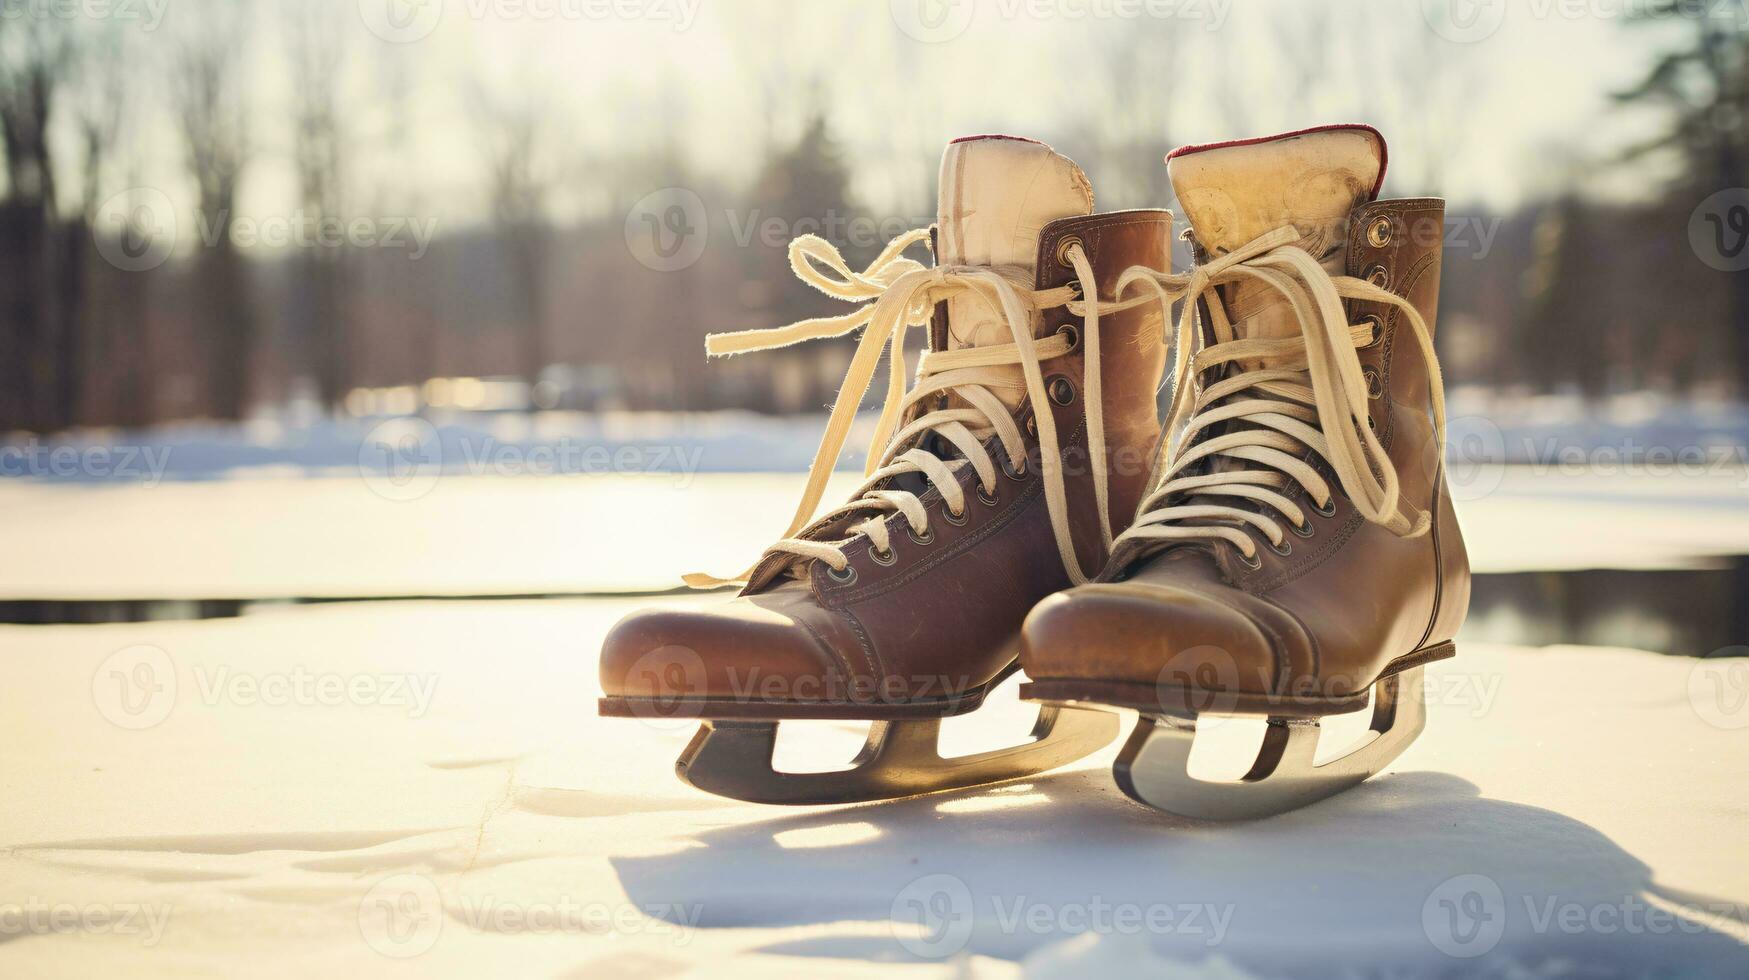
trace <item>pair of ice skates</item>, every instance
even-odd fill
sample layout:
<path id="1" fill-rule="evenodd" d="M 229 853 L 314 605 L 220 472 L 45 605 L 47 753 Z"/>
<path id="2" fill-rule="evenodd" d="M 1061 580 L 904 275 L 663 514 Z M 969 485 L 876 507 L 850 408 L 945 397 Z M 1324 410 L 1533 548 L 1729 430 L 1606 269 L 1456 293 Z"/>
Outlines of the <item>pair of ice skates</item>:
<path id="1" fill-rule="evenodd" d="M 833 298 L 863 304 L 844 316 L 709 338 L 712 354 L 734 354 L 863 331 L 790 530 L 744 575 L 738 597 L 698 611 L 647 610 L 621 621 L 601 651 L 602 714 L 700 717 L 704 725 L 676 765 L 682 780 L 723 797 L 808 805 L 890 798 L 1024 777 L 1096 752 L 1118 733 L 1117 707 L 1140 713 L 1113 773 L 1128 796 L 1159 809 L 1201 818 L 1253 818 L 1302 806 L 1365 780 L 1395 758 L 1423 728 L 1422 668 L 1449 655 L 1469 601 L 1469 567 L 1443 478 L 1443 389 L 1432 346 L 1443 238 L 1443 202 L 1431 199 L 1380 201 L 1386 144 L 1370 126 L 1334 126 L 1257 140 L 1180 148 L 1167 161 L 1197 262 L 1189 274 L 1171 274 L 1171 214 L 1156 209 L 1095 214 L 1090 182 L 1076 165 L 1039 142 L 991 135 L 954 141 L 942 159 L 938 224 L 896 239 L 866 270 L 853 271 L 827 242 L 805 235 L 790 246 L 795 273 Z M 1021 668 L 1029 679 L 1020 694 L 1042 705 L 1030 742 L 1001 750 L 944 760 L 935 741 L 942 718 L 976 709 L 995 686 Z M 783 719 L 872 719 L 868 743 L 845 770 L 785 773 L 772 765 L 777 723 Z M 1198 716 L 1265 716 L 1262 750 L 1242 780 L 1205 782 L 1187 768 Z M 885 353 L 886 395 L 865 484 L 847 503 L 815 518 L 826 480 Z M 1320 717 L 1364 710 L 1372 693 L 1372 735 L 1349 754 L 1316 764 Z M 1156 408 L 1176 302 L 1174 390 L 1164 425 Z M 929 341 L 907 389 L 904 344 L 910 327 L 927 326 Z M 932 266 L 902 254 L 927 241 Z"/>

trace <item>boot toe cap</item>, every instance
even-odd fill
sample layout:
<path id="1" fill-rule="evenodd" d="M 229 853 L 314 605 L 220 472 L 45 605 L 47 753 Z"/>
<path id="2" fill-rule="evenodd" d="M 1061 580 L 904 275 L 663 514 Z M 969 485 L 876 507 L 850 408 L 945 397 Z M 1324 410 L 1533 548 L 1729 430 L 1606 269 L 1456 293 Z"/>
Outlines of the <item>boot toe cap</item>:
<path id="1" fill-rule="evenodd" d="M 763 608 L 742 596 L 713 607 L 689 609 L 661 608 L 634 611 L 614 626 L 604 641 L 600 659 L 600 681 L 603 694 L 610 698 L 699 698 L 722 699 L 772 697 L 780 700 L 809 699 L 807 687 L 823 688 L 835 674 L 832 657 L 806 625 L 788 615 Z"/>
<path id="2" fill-rule="evenodd" d="M 1228 602 L 1200 590 L 1173 586 L 1124 583 L 1102 583 L 1079 587 L 1047 598 L 1032 610 L 1023 627 L 1021 659 L 1027 675 L 1033 679 L 1087 679 L 1209 691 L 1266 692 L 1275 688 L 1284 668 L 1281 648 L 1257 621 Z"/>

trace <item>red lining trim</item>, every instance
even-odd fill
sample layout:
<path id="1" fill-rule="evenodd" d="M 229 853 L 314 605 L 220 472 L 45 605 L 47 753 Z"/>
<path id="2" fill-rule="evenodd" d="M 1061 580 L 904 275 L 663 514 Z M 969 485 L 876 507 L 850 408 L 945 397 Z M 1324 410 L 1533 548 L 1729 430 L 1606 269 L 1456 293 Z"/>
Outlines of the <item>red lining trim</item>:
<path id="1" fill-rule="evenodd" d="M 1369 200 L 1376 200 L 1383 185 L 1388 165 L 1388 146 L 1383 136 L 1375 127 L 1365 124 L 1333 124 L 1308 128 L 1275 135 L 1179 147 L 1168 154 L 1165 158 L 1168 162 L 1178 157 L 1209 150 L 1253 145 L 1322 132 L 1341 131 L 1362 131 L 1370 134 L 1379 142 L 1381 161 L 1378 178 L 1369 196 Z"/>
<path id="2" fill-rule="evenodd" d="M 979 134 L 959 137 L 950 141 L 950 145 L 959 143 L 984 140 L 1008 140 L 1043 145 L 1042 141 L 1029 138 L 1002 134 Z"/>

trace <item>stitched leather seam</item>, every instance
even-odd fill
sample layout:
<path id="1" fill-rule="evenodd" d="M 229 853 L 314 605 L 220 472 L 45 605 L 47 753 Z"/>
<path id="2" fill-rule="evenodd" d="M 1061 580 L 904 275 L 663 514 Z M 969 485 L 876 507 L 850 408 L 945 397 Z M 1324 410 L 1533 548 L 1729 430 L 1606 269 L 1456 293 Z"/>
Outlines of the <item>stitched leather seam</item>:
<path id="1" fill-rule="evenodd" d="M 1431 539 L 1434 562 L 1434 595 L 1427 625 L 1422 636 L 1416 645 L 1417 649 L 1425 646 L 1433 633 L 1442 610 L 1444 578 L 1443 557 L 1439 532 L 1440 516 L 1444 507 L 1450 504 L 1445 500 L 1443 474 L 1443 460 L 1436 467 L 1434 478 L 1429 532 Z"/>
<path id="2" fill-rule="evenodd" d="M 840 675 L 834 680 L 846 685 L 855 675 L 847 659 L 833 646 L 810 624 L 804 619 L 798 617 L 796 620 L 813 638 L 822 651 L 829 656 L 828 668 L 837 668 L 833 671 Z"/>
<path id="3" fill-rule="evenodd" d="M 869 664 L 872 678 L 878 683 L 884 681 L 887 676 L 884 662 L 876 650 L 871 638 L 858 617 L 848 607 L 837 610 L 844 615 L 857 636 L 863 652 Z"/>
<path id="4" fill-rule="evenodd" d="M 950 549 L 943 549 L 923 561 L 914 564 L 898 577 L 840 596 L 837 604 L 847 607 L 852 604 L 880 596 L 911 583 L 919 577 L 944 562 L 957 557 L 1005 527 L 1015 519 L 1042 487 L 1042 481 L 1034 480 L 1028 483 L 1010 505 L 994 519 L 962 538 Z"/>
<path id="5" fill-rule="evenodd" d="M 1402 309 L 1392 306 L 1386 328 L 1386 338 L 1381 357 L 1380 383 L 1384 395 L 1382 400 L 1385 420 L 1384 431 L 1379 433 L 1381 443 L 1388 451 L 1391 447 L 1394 438 L 1395 426 L 1394 407 L 1396 403 L 1391 387 L 1391 366 L 1394 360 L 1396 328 L 1401 319 Z M 1434 263 L 1434 257 L 1430 252 L 1414 265 L 1406 276 L 1401 295 L 1406 299 Z"/>
<path id="6" fill-rule="evenodd" d="M 838 597 L 837 604 L 844 606 L 882 595 L 910 583 L 938 565 L 958 557 L 974 545 L 979 543 L 1013 522 L 1032 500 L 1042 492 L 1042 476 L 1028 482 L 1013 503 L 989 522 L 962 538 L 952 548 L 945 548 L 921 562 L 915 564 L 893 579 L 877 583 L 864 589 L 847 592 Z M 1069 445 L 1078 445 L 1085 420 L 1073 430 L 1061 450 Z"/>
<path id="7" fill-rule="evenodd" d="M 1359 527 L 1353 516 L 1331 539 L 1305 558 L 1290 563 L 1276 575 L 1255 585 L 1257 592 L 1272 591 L 1300 577 L 1329 559 L 1335 550 L 1348 540 Z M 1395 337 L 1395 328 L 1401 311 L 1397 308 L 1391 307 L 1387 319 L 1380 382 L 1386 393 L 1385 404 L 1394 404 L 1389 395 L 1389 368 Z M 1409 214 L 1432 214 L 1442 209 L 1427 206 L 1429 198 L 1414 201 L 1386 204 L 1377 209 L 1376 214 L 1396 213 L 1404 216 L 1406 221 Z M 1412 267 L 1401 285 L 1400 295 L 1406 297 L 1419 282 L 1434 261 L 1434 253 L 1428 252 Z M 1387 409 L 1385 430 L 1379 434 L 1381 443 L 1388 451 L 1394 432 L 1394 414 Z M 1350 242 L 1350 263 L 1355 264 L 1365 258 L 1365 250 L 1358 237 Z M 1393 248 L 1389 258 L 1393 261 L 1400 248 Z M 1296 486 L 1294 498 L 1302 496 L 1304 491 Z M 1371 223 L 1363 220 L 1362 225 Z"/>
<path id="8" fill-rule="evenodd" d="M 1173 219 L 1171 211 L 1139 211 L 1135 217 L 1126 217 L 1119 220 L 1105 220 L 1109 215 L 1088 215 L 1067 219 L 1061 227 L 1057 228 L 1050 239 L 1041 239 L 1037 260 L 1040 268 L 1055 268 L 1054 250 L 1061 239 L 1071 234 L 1082 236 L 1085 244 L 1088 237 L 1096 237 L 1105 230 L 1114 229 L 1137 225 L 1164 224 L 1169 230 Z M 1096 265 L 1094 245 L 1088 244 L 1088 259 L 1090 265 Z M 1051 265 L 1045 264 L 1048 259 Z"/>
<path id="9" fill-rule="evenodd" d="M 1284 569 L 1281 573 L 1254 586 L 1254 591 L 1260 594 L 1273 591 L 1295 580 L 1330 559 L 1353 535 L 1364 520 L 1358 513 L 1352 513 L 1318 551 L 1303 561 Z"/>
<path id="10" fill-rule="evenodd" d="M 1270 638 L 1276 662 L 1277 676 L 1276 693 L 1281 694 L 1287 693 L 1290 670 L 1285 644 L 1278 633 L 1259 617 L 1247 617 L 1261 630 L 1265 631 Z M 1302 634 L 1308 638 L 1312 657 L 1312 677 L 1321 677 L 1321 652 L 1316 637 L 1298 616 L 1281 604 L 1261 595 L 1257 599 L 1282 613 L 1300 628 Z"/>

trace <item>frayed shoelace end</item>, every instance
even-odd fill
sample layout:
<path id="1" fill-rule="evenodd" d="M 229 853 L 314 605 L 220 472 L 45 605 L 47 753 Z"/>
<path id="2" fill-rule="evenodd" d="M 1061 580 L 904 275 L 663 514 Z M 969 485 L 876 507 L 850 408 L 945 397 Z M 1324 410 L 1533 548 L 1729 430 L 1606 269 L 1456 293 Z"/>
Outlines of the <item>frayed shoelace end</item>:
<path id="1" fill-rule="evenodd" d="M 703 573 L 689 573 L 682 576 L 683 583 L 688 587 L 693 589 L 704 590 L 716 589 L 728 586 L 737 586 L 746 584 L 746 577 L 734 578 L 725 578 Z"/>

